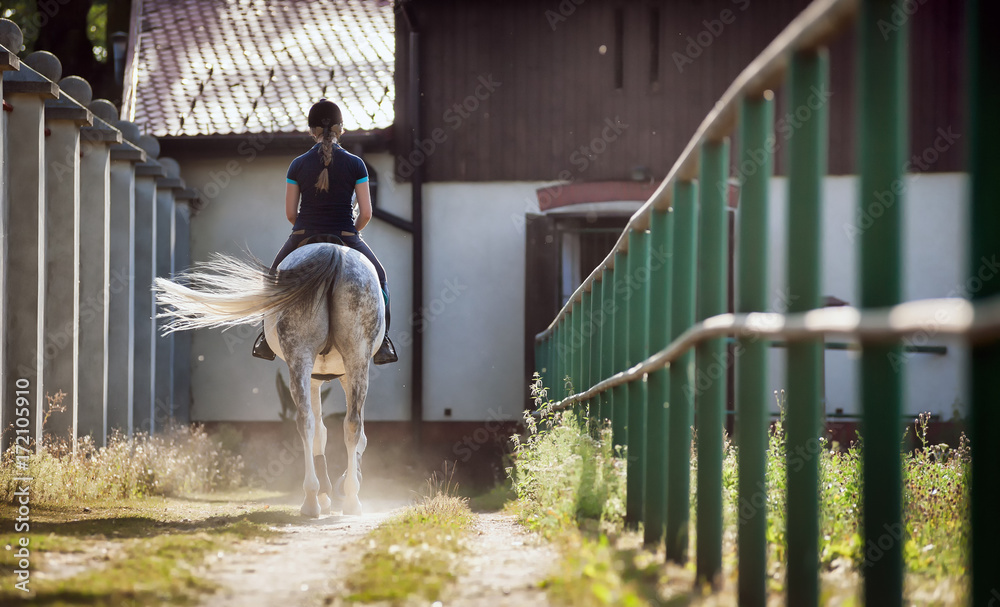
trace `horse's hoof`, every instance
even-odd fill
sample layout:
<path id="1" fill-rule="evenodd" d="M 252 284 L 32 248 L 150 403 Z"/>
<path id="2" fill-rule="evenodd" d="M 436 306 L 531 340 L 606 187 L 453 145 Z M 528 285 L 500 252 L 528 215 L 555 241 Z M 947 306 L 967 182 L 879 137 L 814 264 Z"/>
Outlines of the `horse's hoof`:
<path id="1" fill-rule="evenodd" d="M 362 515 L 362 505 L 359 499 L 355 498 L 353 502 L 349 499 L 345 500 L 345 502 L 342 511 L 344 515 Z"/>
<path id="2" fill-rule="evenodd" d="M 344 497 L 334 497 L 331 501 L 331 512 L 343 512 Z"/>
<path id="3" fill-rule="evenodd" d="M 326 493 L 322 493 L 318 498 L 321 514 L 331 514 L 332 499 Z"/>
<path id="4" fill-rule="evenodd" d="M 310 518 L 318 518 L 321 513 L 319 502 L 315 497 L 311 499 L 307 498 L 300 510 L 301 514 L 305 517 Z"/>

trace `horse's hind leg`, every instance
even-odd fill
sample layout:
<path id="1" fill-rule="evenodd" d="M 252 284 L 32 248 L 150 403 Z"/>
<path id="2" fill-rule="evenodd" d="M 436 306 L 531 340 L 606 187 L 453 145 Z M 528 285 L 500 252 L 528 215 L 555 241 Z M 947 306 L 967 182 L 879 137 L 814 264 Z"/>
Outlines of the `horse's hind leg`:
<path id="1" fill-rule="evenodd" d="M 328 515 L 331 511 L 333 488 L 328 473 L 326 457 L 327 435 L 327 429 L 322 418 L 322 406 L 321 387 L 323 382 L 318 380 L 312 380 L 312 391 L 311 406 L 317 432 L 312 451 L 314 466 L 320 484 L 318 497 L 321 513 Z"/>
<path id="2" fill-rule="evenodd" d="M 316 472 L 313 455 L 316 442 L 317 426 L 310 402 L 310 389 L 312 362 L 312 357 L 299 357 L 289 361 L 290 381 L 290 387 L 293 398 L 297 406 L 297 426 L 303 442 L 305 458 L 305 470 L 303 487 L 305 494 L 305 498 L 301 508 L 302 515 L 313 518 L 318 517 L 321 512 L 318 496 L 320 485 Z"/>
<path id="3" fill-rule="evenodd" d="M 358 497 L 361 481 L 360 460 L 367 443 L 363 421 L 364 405 L 368 388 L 367 359 L 363 365 L 348 371 L 341 379 L 347 402 L 347 411 L 344 421 L 344 434 L 348 457 L 348 465 L 343 478 L 344 501 L 342 509 L 344 514 L 362 514 L 362 506 Z"/>

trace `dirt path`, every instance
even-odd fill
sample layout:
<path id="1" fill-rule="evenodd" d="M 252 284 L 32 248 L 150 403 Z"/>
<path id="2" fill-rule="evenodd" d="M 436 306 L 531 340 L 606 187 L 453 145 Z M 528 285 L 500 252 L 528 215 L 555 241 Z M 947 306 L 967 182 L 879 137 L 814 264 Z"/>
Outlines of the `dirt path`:
<path id="1" fill-rule="evenodd" d="M 238 550 L 210 557 L 201 575 L 222 586 L 220 592 L 204 597 L 204 607 L 290 606 L 340 605 L 345 594 L 345 576 L 355 566 L 363 547 L 359 540 L 401 507 L 398 503 L 366 504 L 369 513 L 359 517 L 328 516 L 312 522 L 281 527 L 282 535 L 268 540 L 244 544 Z M 475 526 L 468 539 L 470 556 L 463 559 L 458 583 L 442 604 L 461 606 L 547 606 L 544 592 L 538 586 L 556 557 L 556 552 L 517 524 L 511 516 L 491 513 L 477 515 Z"/>
<path id="2" fill-rule="evenodd" d="M 359 541 L 380 523 L 406 505 L 398 502 L 373 503 L 369 501 L 364 504 L 367 512 L 362 516 L 325 516 L 316 520 L 278 527 L 282 535 L 270 539 L 247 543 L 234 552 L 209 557 L 202 576 L 220 585 L 222 590 L 206 597 L 202 603 L 206 607 L 278 606 L 282 607 L 338 604 L 325 598 L 344 595 L 344 576 L 355 564 L 360 554 Z"/>
<path id="3" fill-rule="evenodd" d="M 539 606 L 548 605 L 545 592 L 537 586 L 545 577 L 558 555 L 554 548 L 527 531 L 516 522 L 513 516 L 496 513 L 477 514 L 477 520 L 470 539 L 470 556 L 464 560 L 464 570 L 455 588 L 456 592 L 452 600 L 444 602 L 451 605 L 492 607 L 497 606 Z"/>

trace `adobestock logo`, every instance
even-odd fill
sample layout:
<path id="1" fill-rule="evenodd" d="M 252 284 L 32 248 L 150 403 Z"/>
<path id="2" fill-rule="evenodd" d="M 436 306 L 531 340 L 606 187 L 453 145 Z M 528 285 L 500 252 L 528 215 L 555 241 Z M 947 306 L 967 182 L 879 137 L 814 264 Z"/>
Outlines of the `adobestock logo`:
<path id="1" fill-rule="evenodd" d="M 701 23 L 705 28 L 693 36 L 686 36 L 687 43 L 682 52 L 674 51 L 671 56 L 679 72 L 683 73 L 685 65 L 693 64 L 713 42 L 721 36 L 727 25 L 733 24 L 736 20 L 737 13 L 728 8 L 722 10 L 717 19 L 703 20 Z M 732 0 L 738 7 L 741 12 L 746 10 L 750 4 L 750 0 Z"/>

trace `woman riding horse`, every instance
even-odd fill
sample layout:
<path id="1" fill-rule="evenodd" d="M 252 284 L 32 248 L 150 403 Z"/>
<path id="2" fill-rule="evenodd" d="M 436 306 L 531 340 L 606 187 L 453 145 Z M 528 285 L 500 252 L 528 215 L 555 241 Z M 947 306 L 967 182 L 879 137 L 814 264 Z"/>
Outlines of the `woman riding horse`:
<path id="1" fill-rule="evenodd" d="M 314 236 L 331 234 L 339 237 L 343 244 L 363 254 L 375 267 L 385 302 L 385 320 L 386 330 L 380 347 L 374 355 L 373 362 L 377 365 L 391 363 L 398 360 L 394 347 L 388 336 L 390 317 L 386 274 L 382 265 L 361 236 L 361 231 L 371 219 L 372 210 L 367 171 L 364 161 L 340 147 L 339 140 L 344 131 L 341 109 L 334 103 L 325 99 L 321 99 L 311 107 L 308 116 L 308 126 L 316 145 L 304 154 L 294 159 L 287 172 L 285 205 L 286 217 L 293 226 L 293 231 L 274 259 L 270 271 L 274 275 L 279 264 L 306 239 Z M 275 355 L 266 341 L 263 330 L 253 346 L 253 356 L 274 361 Z M 357 219 L 353 219 L 352 195 L 356 195 L 360 212 Z"/>

